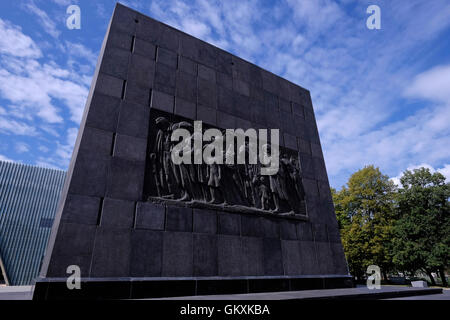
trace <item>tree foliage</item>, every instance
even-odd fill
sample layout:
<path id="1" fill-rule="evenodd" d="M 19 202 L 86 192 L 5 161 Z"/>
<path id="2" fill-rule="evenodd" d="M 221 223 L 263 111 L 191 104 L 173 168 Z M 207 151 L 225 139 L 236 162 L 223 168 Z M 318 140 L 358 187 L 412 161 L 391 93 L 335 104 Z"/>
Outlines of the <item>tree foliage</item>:
<path id="1" fill-rule="evenodd" d="M 398 190 L 389 177 L 373 166 L 367 166 L 352 175 L 345 186 L 340 191 L 332 190 L 334 203 L 344 249 L 351 273 L 358 278 L 364 275 L 368 266 L 372 264 L 379 265 L 384 274 L 394 270 L 414 272 L 423 269 L 431 278 L 431 272 L 439 272 L 443 279 L 445 269 L 449 267 L 450 243 L 450 185 L 445 183 L 445 177 L 438 173 L 432 174 L 427 168 L 422 168 L 411 171 L 405 171 L 400 180 L 402 186 Z"/>
<path id="2" fill-rule="evenodd" d="M 393 243 L 394 252 L 393 261 L 399 268 L 413 272 L 417 270 L 423 270 L 429 275 L 432 282 L 435 282 L 431 275 L 432 270 L 442 272 L 449 265 L 450 251 L 450 206 L 448 200 L 450 196 L 450 185 L 445 183 L 445 177 L 439 173 L 432 174 L 427 168 L 420 168 L 413 171 L 406 171 L 400 179 L 403 188 L 399 190 L 397 198 L 397 210 L 399 218 L 395 225 Z"/>
<path id="3" fill-rule="evenodd" d="M 395 186 L 388 176 L 382 174 L 379 169 L 372 166 L 368 166 L 352 174 L 346 186 L 338 192 L 334 191 L 333 196 L 337 217 L 341 230 L 342 241 L 351 273 L 358 277 L 364 276 L 367 266 L 373 264 L 380 266 L 383 270 L 388 271 L 392 266 L 392 250 L 390 242 L 392 236 L 394 215 L 393 211 Z"/>

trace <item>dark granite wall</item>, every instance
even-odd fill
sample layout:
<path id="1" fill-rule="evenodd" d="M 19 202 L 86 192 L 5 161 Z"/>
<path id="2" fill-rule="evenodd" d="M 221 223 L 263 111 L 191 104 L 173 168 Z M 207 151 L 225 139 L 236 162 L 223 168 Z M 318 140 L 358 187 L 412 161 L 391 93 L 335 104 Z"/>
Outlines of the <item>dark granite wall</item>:
<path id="1" fill-rule="evenodd" d="M 348 273 L 333 207 L 329 185 L 309 91 L 224 51 L 118 4 L 115 10 L 101 53 L 86 107 L 41 275 L 48 278 L 67 276 L 66 267 L 72 264 L 80 265 L 82 277 L 266 276 L 299 275 L 344 275 Z M 142 201 L 149 119 L 153 108 L 224 128 L 280 128 L 281 145 L 299 151 L 306 198 L 308 218 L 302 221 L 279 217 L 270 218 L 242 214 L 147 203 Z"/>

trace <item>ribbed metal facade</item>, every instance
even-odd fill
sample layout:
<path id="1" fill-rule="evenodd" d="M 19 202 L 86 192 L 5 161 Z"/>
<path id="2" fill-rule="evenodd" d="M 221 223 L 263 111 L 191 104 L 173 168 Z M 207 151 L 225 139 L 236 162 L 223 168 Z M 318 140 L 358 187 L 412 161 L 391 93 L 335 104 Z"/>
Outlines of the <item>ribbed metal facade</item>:
<path id="1" fill-rule="evenodd" d="M 0 258 L 3 263 L 7 279 L 10 285 L 29 285 L 38 275 L 49 237 L 59 198 L 64 182 L 66 172 L 64 171 L 44 168 L 9 162 L 0 161 Z"/>

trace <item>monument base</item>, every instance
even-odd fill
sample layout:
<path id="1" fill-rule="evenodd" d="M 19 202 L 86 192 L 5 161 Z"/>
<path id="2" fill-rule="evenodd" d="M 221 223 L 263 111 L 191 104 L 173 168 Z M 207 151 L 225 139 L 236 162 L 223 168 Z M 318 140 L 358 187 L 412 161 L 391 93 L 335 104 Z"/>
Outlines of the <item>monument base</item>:
<path id="1" fill-rule="evenodd" d="M 282 291 L 293 291 L 319 289 L 353 288 L 352 276 L 346 275 L 315 275 L 313 276 L 285 276 L 263 277 L 190 277 L 168 278 L 163 277 L 153 278 L 87 278 L 81 280 L 81 289 L 68 289 L 65 278 L 41 278 L 36 281 L 32 300 L 70 300 L 74 299 L 83 300 L 136 299 L 187 296 L 225 294 L 252 293 Z"/>

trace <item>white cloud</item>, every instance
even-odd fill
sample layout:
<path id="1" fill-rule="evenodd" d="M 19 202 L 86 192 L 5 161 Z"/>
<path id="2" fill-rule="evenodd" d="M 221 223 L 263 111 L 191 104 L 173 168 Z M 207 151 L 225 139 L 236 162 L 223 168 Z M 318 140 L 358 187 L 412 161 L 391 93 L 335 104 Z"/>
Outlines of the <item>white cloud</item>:
<path id="1" fill-rule="evenodd" d="M 416 76 L 412 84 L 405 91 L 406 96 L 414 98 L 421 98 L 433 101 L 442 102 L 450 104 L 450 64 L 448 65 L 443 65 L 437 66 L 431 69 Z"/>
<path id="2" fill-rule="evenodd" d="M 29 148 L 28 144 L 21 142 L 17 143 L 16 142 L 15 148 L 16 152 L 21 153 L 25 153 L 29 152 L 30 148 Z"/>
<path id="3" fill-rule="evenodd" d="M 14 25 L 7 21 L 0 19 L 0 54 L 5 54 L 12 55 L 17 57 L 26 58 L 38 58 L 42 56 L 42 53 L 38 47 L 31 38 L 23 34 L 20 27 Z"/>
<path id="4" fill-rule="evenodd" d="M 46 63 L 42 63 L 37 60 L 38 55 L 33 51 L 24 56 L 20 50 L 7 49 L 6 55 L 1 55 L 2 59 L 0 66 L 0 93 L 2 97 L 10 101 L 15 106 L 8 112 L 12 115 L 15 109 L 28 116 L 33 115 L 38 117 L 49 123 L 63 123 L 63 118 L 56 102 L 61 101 L 67 106 L 70 112 L 70 119 L 76 123 L 80 122 L 88 91 L 88 77 L 81 75 L 75 69 L 65 69 L 50 60 Z M 92 64 L 95 59 L 93 52 L 80 44 L 67 43 L 69 54 L 87 60 Z M 27 39 L 25 48 L 35 48 L 36 46 L 33 40 L 22 33 L 19 28 L 13 25 L 4 23 L 0 19 L 0 34 L 9 34 L 13 31 L 18 38 Z"/>
<path id="5" fill-rule="evenodd" d="M 410 166 L 405 170 L 404 171 L 408 170 L 409 171 L 413 171 L 414 169 L 425 168 L 429 169 L 431 173 L 439 172 L 440 173 L 446 178 L 446 182 L 450 184 L 450 164 L 446 164 L 441 168 L 434 169 L 431 165 L 424 163 L 422 163 L 422 164 Z M 396 177 L 391 178 L 391 179 L 396 185 L 401 186 L 400 178 L 402 177 L 403 173 L 404 172 L 400 172 Z"/>
<path id="6" fill-rule="evenodd" d="M 0 161 L 11 162 L 15 162 L 15 161 L 5 156 L 0 154 Z"/>
<path id="7" fill-rule="evenodd" d="M 50 0 L 53 2 L 61 6 L 69 6 L 69 5 L 78 3 L 78 0 Z"/>
<path id="8" fill-rule="evenodd" d="M 2 117 L 0 117 L 0 131 L 1 133 L 17 135 L 20 136 L 20 135 L 27 136 L 33 136 L 37 135 L 37 131 L 36 128 L 23 122 L 13 120 L 8 118 Z"/>
<path id="9" fill-rule="evenodd" d="M 50 149 L 45 146 L 41 145 L 38 147 L 38 150 L 44 153 L 46 153 L 50 151 Z"/>
<path id="10" fill-rule="evenodd" d="M 94 66 L 96 66 L 95 65 L 97 61 L 97 54 L 96 54 L 91 50 L 82 44 L 78 43 L 74 43 L 67 41 L 64 43 L 66 44 L 67 52 L 70 56 L 76 58 L 80 59 L 80 58 L 85 60 L 90 64 Z"/>
<path id="11" fill-rule="evenodd" d="M 37 7 L 37 6 L 33 0 L 29 0 L 28 2 L 24 4 L 24 5 L 26 9 L 37 17 L 39 22 L 46 32 L 54 38 L 58 38 L 60 34 L 60 32 L 57 27 L 55 20 L 49 17 L 46 12 Z"/>

